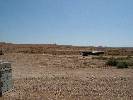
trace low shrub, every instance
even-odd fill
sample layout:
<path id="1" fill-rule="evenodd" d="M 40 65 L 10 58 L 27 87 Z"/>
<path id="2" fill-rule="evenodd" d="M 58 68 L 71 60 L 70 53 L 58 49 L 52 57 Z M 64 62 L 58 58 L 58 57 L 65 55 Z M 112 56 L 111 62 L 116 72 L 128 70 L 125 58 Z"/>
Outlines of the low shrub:
<path id="1" fill-rule="evenodd" d="M 106 65 L 112 66 L 116 66 L 118 62 L 116 59 L 112 57 L 113 58 L 108 59 L 106 63 Z"/>
<path id="2" fill-rule="evenodd" d="M 120 60 L 119 58 L 119 60 L 115 58 L 111 57 L 113 58 L 108 59 L 106 63 L 106 65 L 112 66 L 116 66 L 116 68 L 130 68 L 127 66 L 133 66 L 133 61 L 129 60 L 122 60 L 124 59 Z"/>
<path id="3" fill-rule="evenodd" d="M 119 61 L 116 66 L 118 68 L 128 68 L 128 63 L 124 61 Z"/>
<path id="4" fill-rule="evenodd" d="M 0 55 L 4 55 L 3 51 L 1 49 L 0 51 Z"/>
<path id="5" fill-rule="evenodd" d="M 133 66 L 133 60 L 128 60 L 127 62 L 128 66 Z"/>

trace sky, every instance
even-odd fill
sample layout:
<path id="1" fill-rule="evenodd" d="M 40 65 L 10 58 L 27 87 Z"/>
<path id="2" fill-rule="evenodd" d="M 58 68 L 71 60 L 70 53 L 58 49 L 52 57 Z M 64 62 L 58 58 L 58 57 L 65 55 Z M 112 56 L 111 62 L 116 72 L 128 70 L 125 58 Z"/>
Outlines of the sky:
<path id="1" fill-rule="evenodd" d="M 124 46 L 129 47 L 133 47 L 133 0 L 0 0 L 0 42 L 23 43 L 49 44 L 57 44 L 87 46 L 110 46 L 115 47 L 115 46 L 119 47 Z"/>

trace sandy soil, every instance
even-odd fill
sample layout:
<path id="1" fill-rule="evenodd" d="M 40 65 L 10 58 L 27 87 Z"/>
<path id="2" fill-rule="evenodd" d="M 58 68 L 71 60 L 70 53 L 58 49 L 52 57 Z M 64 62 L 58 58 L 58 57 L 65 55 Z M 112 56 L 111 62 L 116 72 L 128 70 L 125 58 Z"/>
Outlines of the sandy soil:
<path id="1" fill-rule="evenodd" d="M 8 54 L 0 56 L 0 59 L 5 60 L 11 61 L 12 62 L 13 76 L 13 81 L 14 85 L 13 89 L 6 93 L 5 93 L 1 99 L 6 100 L 69 100 L 122 100 L 133 100 L 133 69 L 118 69 L 104 65 L 105 61 L 93 59 L 90 58 L 92 57 L 87 57 L 83 58 L 82 56 L 78 55 L 61 55 L 39 54 L 31 54 L 11 53 L 13 54 Z"/>

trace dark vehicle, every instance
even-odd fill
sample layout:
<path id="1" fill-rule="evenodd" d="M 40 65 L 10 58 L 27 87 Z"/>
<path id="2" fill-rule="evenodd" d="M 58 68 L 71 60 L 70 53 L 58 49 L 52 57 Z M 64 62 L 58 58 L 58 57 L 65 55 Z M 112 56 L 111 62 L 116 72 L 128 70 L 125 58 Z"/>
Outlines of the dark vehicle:
<path id="1" fill-rule="evenodd" d="M 92 54 L 92 52 L 86 52 L 88 51 L 84 52 L 81 52 L 82 57 L 83 56 L 87 56 Z"/>
<path id="2" fill-rule="evenodd" d="M 91 52 L 84 51 L 86 52 L 81 52 L 82 57 L 83 56 L 94 55 L 100 56 L 98 55 L 103 55 L 105 53 L 102 51 L 89 51 Z"/>

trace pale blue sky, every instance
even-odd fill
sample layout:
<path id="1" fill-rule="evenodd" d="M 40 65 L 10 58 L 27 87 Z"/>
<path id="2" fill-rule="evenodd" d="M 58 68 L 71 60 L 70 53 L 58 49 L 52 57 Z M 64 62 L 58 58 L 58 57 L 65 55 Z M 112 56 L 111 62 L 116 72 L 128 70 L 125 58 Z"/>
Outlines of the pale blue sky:
<path id="1" fill-rule="evenodd" d="M 0 41 L 10 42 L 17 43 L 51 43 L 64 44 L 79 45 L 83 45 L 90 46 L 88 45 L 100 46 L 98 45 L 107 46 L 132 46 L 133 48 L 133 0 L 0 0 Z"/>

